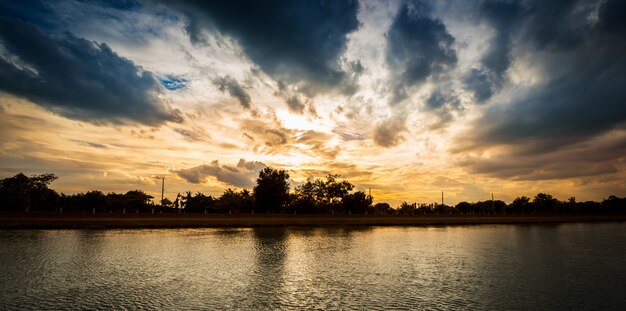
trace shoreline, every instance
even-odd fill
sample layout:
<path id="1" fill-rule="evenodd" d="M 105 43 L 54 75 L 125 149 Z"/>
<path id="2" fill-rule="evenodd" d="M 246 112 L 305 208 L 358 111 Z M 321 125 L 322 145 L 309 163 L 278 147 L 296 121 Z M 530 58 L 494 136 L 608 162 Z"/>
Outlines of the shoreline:
<path id="1" fill-rule="evenodd" d="M 626 221 L 626 215 L 479 215 L 462 215 L 384 215 L 288 215 L 284 214 L 264 215 L 164 214 L 77 214 L 10 213 L 0 215 L 0 229 L 147 229 L 170 228 L 244 228 L 267 227 L 346 227 L 405 226 L 425 227 L 430 226 L 453 226 L 495 224 L 549 224 L 595 222 L 621 222 Z"/>

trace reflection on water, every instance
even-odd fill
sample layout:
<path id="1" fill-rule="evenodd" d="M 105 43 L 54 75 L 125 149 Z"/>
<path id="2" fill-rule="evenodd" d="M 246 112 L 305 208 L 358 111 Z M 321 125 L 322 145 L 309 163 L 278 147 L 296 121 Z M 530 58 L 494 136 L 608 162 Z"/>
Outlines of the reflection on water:
<path id="1" fill-rule="evenodd" d="M 106 309 L 123 307 L 130 309 L 299 309 L 308 308 L 331 309 L 558 309 L 617 310 L 626 308 L 626 246 L 626 223 L 608 223 L 604 224 L 574 224 L 547 226 L 489 226 L 421 228 L 371 228 L 365 229 L 323 228 L 194 229 L 176 230 L 118 230 L 0 231 L 0 309 Z"/>

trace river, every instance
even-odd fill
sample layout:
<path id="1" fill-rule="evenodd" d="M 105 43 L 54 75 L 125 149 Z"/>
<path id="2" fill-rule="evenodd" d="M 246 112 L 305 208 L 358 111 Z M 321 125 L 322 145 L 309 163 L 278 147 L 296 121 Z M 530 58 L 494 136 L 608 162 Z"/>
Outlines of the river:
<path id="1" fill-rule="evenodd" d="M 150 309 L 172 310 L 195 309 L 338 309 L 351 310 L 375 309 L 570 310 L 626 310 L 626 222 L 547 225 L 491 225 L 443 227 L 304 228 L 207 229 L 113 230 L 0 230 L 0 309 L 38 310 L 51 309 Z"/>

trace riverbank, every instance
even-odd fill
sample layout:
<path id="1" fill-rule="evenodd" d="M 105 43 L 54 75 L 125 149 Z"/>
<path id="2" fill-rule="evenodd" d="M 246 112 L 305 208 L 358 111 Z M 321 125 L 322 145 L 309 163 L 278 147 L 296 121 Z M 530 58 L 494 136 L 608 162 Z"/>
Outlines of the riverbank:
<path id="1" fill-rule="evenodd" d="M 619 222 L 626 221 L 626 215 L 577 215 L 555 216 L 501 215 L 471 216 L 434 216 L 430 215 L 410 216 L 330 215 L 248 215 L 158 214 L 67 214 L 12 213 L 8 214 L 0 214 L 0 229 L 102 229 L 125 228 L 212 228 L 235 227 L 279 227 L 298 226 L 321 227 L 352 226 L 432 226 L 463 225 L 498 224 L 537 224 L 587 222 Z"/>

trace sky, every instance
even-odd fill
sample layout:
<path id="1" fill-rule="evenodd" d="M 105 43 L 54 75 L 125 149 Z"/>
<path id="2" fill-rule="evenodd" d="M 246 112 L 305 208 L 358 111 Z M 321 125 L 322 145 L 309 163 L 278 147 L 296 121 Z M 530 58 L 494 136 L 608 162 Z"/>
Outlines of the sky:
<path id="1" fill-rule="evenodd" d="M 447 1 L 303 1 L 165 1 L 31 0 L 0 2 L 0 179 L 24 172 L 28 174 L 54 173 L 60 177 L 51 188 L 67 194 L 97 189 L 107 193 L 139 189 L 160 198 L 161 181 L 154 177 L 165 176 L 165 196 L 171 198 L 188 190 L 218 197 L 226 188 L 253 188 L 259 170 L 267 166 L 289 171 L 292 189 L 309 179 L 336 173 L 374 196 L 376 202 L 437 202 L 444 190 L 446 204 L 495 198 L 510 202 L 517 196 L 548 192 L 563 200 L 573 196 L 579 201 L 600 200 L 611 195 L 626 196 L 626 21 L 626 0 L 536 1 L 451 0 Z"/>

